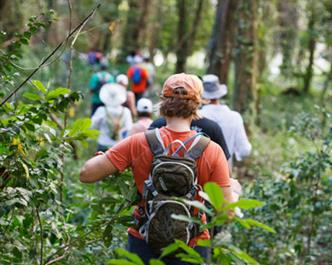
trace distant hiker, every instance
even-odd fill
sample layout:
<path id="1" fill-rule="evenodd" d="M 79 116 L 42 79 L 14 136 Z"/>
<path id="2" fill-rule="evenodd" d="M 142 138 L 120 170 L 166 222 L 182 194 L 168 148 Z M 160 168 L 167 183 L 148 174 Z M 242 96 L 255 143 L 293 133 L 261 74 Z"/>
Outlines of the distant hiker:
<path id="1" fill-rule="evenodd" d="M 149 127 L 153 120 L 151 119 L 153 111 L 153 106 L 152 101 L 146 98 L 141 98 L 137 103 L 137 112 L 138 120 L 137 122 L 133 124 L 132 128 L 129 133 L 129 135 L 132 135 L 141 132 L 145 132 Z"/>
<path id="2" fill-rule="evenodd" d="M 131 51 L 126 58 L 127 63 L 131 66 L 139 63 L 143 62 L 143 58 L 141 54 L 137 51 Z"/>
<path id="3" fill-rule="evenodd" d="M 189 200 L 196 198 L 201 200 L 197 194 L 197 188 L 208 182 L 215 182 L 221 187 L 226 202 L 234 202 L 232 192 L 227 161 L 219 145 L 190 129 L 191 120 L 197 118 L 197 111 L 201 101 L 202 83 L 197 76 L 182 73 L 170 76 L 164 83 L 160 106 L 160 114 L 166 118 L 167 125 L 161 129 L 135 134 L 122 141 L 103 154 L 93 157 L 85 163 L 80 173 L 80 180 L 87 183 L 96 182 L 118 171 L 122 171 L 131 166 L 137 190 L 143 199 L 138 204 L 134 214 L 136 225 L 128 229 L 128 250 L 138 255 L 148 265 L 151 258 L 157 258 L 162 248 L 173 242 L 175 238 L 184 241 L 206 259 L 210 252 L 209 248 L 197 246 L 197 240 L 209 239 L 209 233 L 207 229 L 200 231 L 196 225 L 191 226 L 186 222 L 176 220 L 171 217 L 172 212 L 189 216 L 201 216 L 203 223 L 206 218 L 204 214 L 200 215 L 194 207 L 190 209 L 178 200 L 174 201 L 173 197 L 185 197 Z M 189 264 L 171 256 L 162 260 L 167 264 Z"/>
<path id="4" fill-rule="evenodd" d="M 100 71 L 97 71 L 99 72 L 93 74 L 91 78 L 89 83 L 90 91 L 92 95 L 91 102 L 92 100 L 91 109 L 91 116 L 92 116 L 98 107 L 104 105 L 102 101 L 100 100 L 99 95 L 100 90 L 103 85 L 109 83 L 113 83 L 114 81 L 114 77 L 108 72 L 107 71 L 107 64 L 103 63 L 100 66 Z"/>
<path id="5" fill-rule="evenodd" d="M 113 146 L 118 142 L 128 136 L 128 133 L 132 126 L 132 119 L 131 114 L 128 108 L 122 106 L 126 99 L 126 90 L 121 86 L 117 84 L 104 84 L 100 91 L 100 99 L 106 105 L 98 107 L 91 119 L 92 121 L 92 128 L 100 130 L 100 134 L 97 141 L 98 145 L 98 151 L 105 151 L 109 148 Z"/>
<path id="6" fill-rule="evenodd" d="M 90 50 L 87 57 L 88 63 L 92 66 L 100 63 L 101 59 L 103 58 L 103 54 L 100 51 Z"/>
<path id="7" fill-rule="evenodd" d="M 241 116 L 238 112 L 231 110 L 228 106 L 224 104 L 220 104 L 219 100 L 227 94 L 227 86 L 223 84 L 220 84 L 218 76 L 214 75 L 204 75 L 203 78 L 203 83 L 204 87 L 203 98 L 209 100 L 209 104 L 203 106 L 201 113 L 203 116 L 217 122 L 222 129 L 225 136 L 226 142 L 232 159 L 234 155 L 237 160 L 241 160 L 250 154 L 252 148 L 245 131 L 243 120 Z"/>
<path id="8" fill-rule="evenodd" d="M 137 113 L 136 107 L 135 94 L 131 91 L 129 91 L 127 90 L 128 86 L 129 83 L 128 78 L 125 74 L 121 74 L 116 77 L 116 83 L 123 86 L 127 91 L 127 98 L 125 103 L 123 104 L 122 105 L 130 109 L 132 116 L 136 117 Z"/>
<path id="9" fill-rule="evenodd" d="M 127 74 L 128 77 L 130 81 L 130 86 L 132 91 L 135 95 L 136 104 L 139 99 L 143 97 L 143 95 L 146 91 L 149 84 L 149 76 L 147 70 L 142 67 L 138 64 L 135 64 L 128 69 Z"/>

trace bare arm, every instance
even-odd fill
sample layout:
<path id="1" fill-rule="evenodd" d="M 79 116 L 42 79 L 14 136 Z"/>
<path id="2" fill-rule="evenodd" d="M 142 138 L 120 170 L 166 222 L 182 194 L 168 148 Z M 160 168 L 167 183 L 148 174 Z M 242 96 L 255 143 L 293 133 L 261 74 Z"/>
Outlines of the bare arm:
<path id="1" fill-rule="evenodd" d="M 227 203 L 231 203 L 236 202 L 236 198 L 234 198 L 232 190 L 232 187 L 221 187 L 222 191 L 224 195 L 224 198 Z"/>
<path id="2" fill-rule="evenodd" d="M 95 182 L 115 173 L 117 169 L 107 157 L 105 154 L 103 154 L 94 157 L 85 162 L 85 163 L 81 169 L 80 174 L 80 181 L 84 183 L 91 183 Z"/>

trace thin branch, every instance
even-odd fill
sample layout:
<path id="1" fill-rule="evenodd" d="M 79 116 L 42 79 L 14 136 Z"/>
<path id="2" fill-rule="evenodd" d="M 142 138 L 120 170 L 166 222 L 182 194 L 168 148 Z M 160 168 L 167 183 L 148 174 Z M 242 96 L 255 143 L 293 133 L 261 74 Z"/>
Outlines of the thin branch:
<path id="1" fill-rule="evenodd" d="M 43 228 L 40 216 L 38 207 L 36 205 L 36 213 L 40 229 L 40 265 L 43 265 L 43 249 L 44 245 L 43 238 Z"/>
<path id="2" fill-rule="evenodd" d="M 101 4 L 99 3 L 89 14 L 80 24 L 76 26 L 74 30 L 71 31 L 65 39 L 65 40 L 58 44 L 54 50 L 43 60 L 35 70 L 31 72 L 25 80 L 17 87 L 1 102 L 0 107 L 4 105 L 10 98 L 22 88 L 24 84 L 26 84 L 31 77 L 40 69 L 44 66 L 51 57 L 60 49 L 63 44 L 67 42 L 70 37 L 72 37 L 75 32 L 81 28 L 81 26 L 85 24 L 94 14 Z"/>

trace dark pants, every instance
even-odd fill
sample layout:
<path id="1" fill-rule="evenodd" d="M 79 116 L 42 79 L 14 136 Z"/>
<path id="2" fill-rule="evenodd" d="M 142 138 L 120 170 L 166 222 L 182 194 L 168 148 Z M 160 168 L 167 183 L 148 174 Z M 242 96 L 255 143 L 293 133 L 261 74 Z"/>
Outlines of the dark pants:
<path id="1" fill-rule="evenodd" d="M 128 237 L 128 251 L 129 251 L 138 255 L 143 261 L 145 265 L 149 265 L 149 260 L 154 258 L 155 259 L 159 258 L 158 257 L 157 255 L 153 254 L 151 250 L 145 241 L 137 238 L 129 234 Z M 170 258 L 166 258 L 162 260 L 166 265 L 191 265 L 194 263 L 187 263 L 179 260 L 179 259 Z M 210 252 L 209 248 L 201 247 L 196 247 L 194 248 L 206 261 Z"/>
<path id="2" fill-rule="evenodd" d="M 138 101 L 138 100 L 142 98 L 144 94 L 144 92 L 140 92 L 142 93 L 134 93 L 135 95 L 135 100 L 136 106 Z"/>

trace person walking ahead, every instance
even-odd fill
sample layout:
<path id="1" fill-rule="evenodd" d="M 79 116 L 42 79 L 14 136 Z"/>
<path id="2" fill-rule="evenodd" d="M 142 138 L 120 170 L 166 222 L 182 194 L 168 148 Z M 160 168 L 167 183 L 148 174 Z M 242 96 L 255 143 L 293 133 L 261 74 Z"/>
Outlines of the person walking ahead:
<path id="1" fill-rule="evenodd" d="M 241 160 L 250 154 L 252 148 L 245 131 L 243 120 L 239 112 L 233 111 L 226 105 L 220 103 L 220 99 L 227 94 L 227 86 L 223 84 L 220 84 L 219 79 L 216 75 L 204 75 L 203 78 L 203 83 L 204 87 L 203 98 L 209 100 L 209 104 L 203 106 L 201 113 L 203 116 L 216 122 L 217 122 L 222 129 L 225 137 L 227 146 L 231 156 L 231 160 L 235 156 L 236 159 L 240 161 Z"/>
<path id="2" fill-rule="evenodd" d="M 163 87 L 160 108 L 160 113 L 166 118 L 167 126 L 160 129 L 157 129 L 151 133 L 139 133 L 127 138 L 110 149 L 104 154 L 99 155 L 92 158 L 85 163 L 80 173 L 80 179 L 82 182 L 91 183 L 102 179 L 118 171 L 124 171 L 126 168 L 131 167 L 137 190 L 142 197 L 146 198 L 143 192 L 143 188 L 150 190 L 152 188 L 149 176 L 153 161 L 158 164 L 165 167 L 167 163 L 162 164 L 153 157 L 157 150 L 164 151 L 160 146 L 169 147 L 169 153 L 177 152 L 180 147 L 174 143 L 183 143 L 189 151 L 193 144 L 190 142 L 185 144 L 188 140 L 197 137 L 196 132 L 190 130 L 190 125 L 193 118 L 196 118 L 198 108 L 201 102 L 202 83 L 197 76 L 182 73 L 170 76 L 165 82 Z M 230 202 L 234 201 L 232 193 L 227 161 L 219 145 L 211 141 L 205 143 L 204 147 L 198 152 L 199 156 L 196 160 L 196 177 L 197 184 L 202 186 L 208 182 L 215 182 L 221 187 L 226 201 Z M 151 238 L 158 240 L 153 233 L 163 233 L 161 226 L 157 225 L 155 229 L 139 229 L 139 227 L 131 227 L 128 231 L 128 250 L 135 253 L 144 260 L 145 264 L 148 264 L 149 260 L 156 257 L 152 243 L 149 243 Z M 205 259 L 210 251 L 208 248 L 196 246 L 199 239 L 209 239 L 209 234 L 208 230 L 204 230 L 200 233 L 198 229 L 194 237 L 190 236 L 188 242 L 189 246 L 196 249 Z M 145 228 L 144 215 L 141 211 L 143 201 L 138 204 L 134 215 L 141 228 Z M 188 264 L 175 258 L 170 258 L 163 260 L 168 264 Z M 160 224 L 176 222 L 170 217 L 160 219 Z M 177 167 L 178 163 L 170 163 L 169 170 Z M 154 177 L 157 170 L 154 166 L 155 170 L 151 173 Z M 175 229 L 182 228 L 172 226 L 171 229 Z M 179 188 L 180 185 L 174 185 L 174 188 Z M 166 185 L 168 187 L 166 180 L 162 186 Z M 206 216 L 202 214 L 203 222 Z M 173 231 L 168 229 L 166 234 Z M 151 143 L 151 135 L 154 140 Z M 194 175 L 193 171 L 187 171 Z M 146 239 L 146 233 L 150 235 Z M 152 194 L 155 196 L 156 189 Z M 171 158 L 175 160 L 181 158 Z M 172 172 L 176 174 L 180 172 Z"/>
<path id="3" fill-rule="evenodd" d="M 104 105 L 104 103 L 100 100 L 99 95 L 101 87 L 105 84 L 114 82 L 114 77 L 108 72 L 107 71 L 107 64 L 101 62 L 100 67 L 100 71 L 97 71 L 99 72 L 93 74 L 89 82 L 89 85 L 92 98 L 91 99 L 92 102 L 91 107 L 91 117 L 97 109 L 99 107 Z"/>

